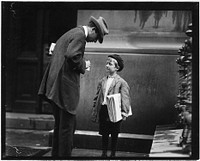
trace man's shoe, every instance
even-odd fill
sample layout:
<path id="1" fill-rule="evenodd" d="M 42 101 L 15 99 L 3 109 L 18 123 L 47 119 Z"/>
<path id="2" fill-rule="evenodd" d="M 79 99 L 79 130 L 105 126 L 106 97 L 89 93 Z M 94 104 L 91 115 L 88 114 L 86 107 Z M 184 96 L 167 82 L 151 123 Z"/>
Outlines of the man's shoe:
<path id="1" fill-rule="evenodd" d="M 110 157 L 116 157 L 115 153 L 112 153 L 112 151 Z"/>

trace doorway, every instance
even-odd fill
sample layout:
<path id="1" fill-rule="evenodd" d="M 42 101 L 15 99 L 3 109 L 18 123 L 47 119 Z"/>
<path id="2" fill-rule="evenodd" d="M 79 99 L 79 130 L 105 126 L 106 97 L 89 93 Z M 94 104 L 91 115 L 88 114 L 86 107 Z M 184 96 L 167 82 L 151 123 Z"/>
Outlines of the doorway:
<path id="1" fill-rule="evenodd" d="M 7 31 L 3 35 L 4 44 L 3 51 L 3 65 L 5 65 L 5 72 L 3 81 L 5 85 L 4 89 L 5 93 L 5 105 L 6 111 L 12 112 L 31 113 L 51 113 L 51 109 L 48 104 L 40 99 L 37 94 L 41 80 L 42 80 L 43 73 L 51 57 L 47 55 L 48 49 L 51 42 L 55 42 L 60 36 L 70 29 L 76 26 L 77 22 L 77 10 L 66 3 L 53 3 L 19 2 L 12 3 L 10 2 L 3 2 L 3 17 L 4 21 L 3 27 L 3 31 Z"/>

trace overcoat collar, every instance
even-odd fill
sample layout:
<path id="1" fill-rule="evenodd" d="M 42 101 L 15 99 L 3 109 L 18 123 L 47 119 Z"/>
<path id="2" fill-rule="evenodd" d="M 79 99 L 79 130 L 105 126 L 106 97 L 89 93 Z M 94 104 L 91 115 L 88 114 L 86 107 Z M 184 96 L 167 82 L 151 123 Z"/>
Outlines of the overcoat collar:
<path id="1" fill-rule="evenodd" d="M 85 40 L 86 38 L 85 30 L 83 26 L 78 26 L 83 32 L 85 36 Z"/>
<path id="2" fill-rule="evenodd" d="M 86 38 L 88 35 L 88 30 L 87 26 L 83 26 L 84 31 Z"/>

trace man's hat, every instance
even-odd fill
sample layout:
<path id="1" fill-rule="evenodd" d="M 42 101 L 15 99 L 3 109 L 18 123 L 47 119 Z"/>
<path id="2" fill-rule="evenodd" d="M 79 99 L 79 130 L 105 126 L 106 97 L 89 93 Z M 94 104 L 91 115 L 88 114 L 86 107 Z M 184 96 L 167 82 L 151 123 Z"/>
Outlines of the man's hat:
<path id="1" fill-rule="evenodd" d="M 93 22 L 97 28 L 99 32 L 99 38 L 98 39 L 101 44 L 103 41 L 103 37 L 109 33 L 108 28 L 108 27 L 104 18 L 103 17 L 99 17 L 97 20 L 95 17 L 91 16 L 89 22 Z"/>
<path id="2" fill-rule="evenodd" d="M 124 64 L 123 60 L 119 55 L 115 54 L 111 55 L 108 55 L 108 57 L 110 57 L 116 60 L 117 61 L 120 68 L 119 68 L 118 72 L 122 70 L 124 68 Z"/>

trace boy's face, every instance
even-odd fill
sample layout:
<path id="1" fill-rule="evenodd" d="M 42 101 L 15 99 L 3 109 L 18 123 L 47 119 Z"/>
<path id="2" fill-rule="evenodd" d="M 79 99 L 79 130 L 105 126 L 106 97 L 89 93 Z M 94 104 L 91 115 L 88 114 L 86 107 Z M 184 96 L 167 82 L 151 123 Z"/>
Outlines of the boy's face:
<path id="1" fill-rule="evenodd" d="M 115 59 L 108 57 L 107 61 L 106 62 L 106 67 L 105 65 L 106 69 L 106 73 L 107 71 L 110 75 L 111 74 L 117 71 L 118 70 L 116 66 L 117 61 Z"/>

